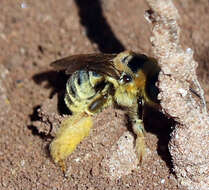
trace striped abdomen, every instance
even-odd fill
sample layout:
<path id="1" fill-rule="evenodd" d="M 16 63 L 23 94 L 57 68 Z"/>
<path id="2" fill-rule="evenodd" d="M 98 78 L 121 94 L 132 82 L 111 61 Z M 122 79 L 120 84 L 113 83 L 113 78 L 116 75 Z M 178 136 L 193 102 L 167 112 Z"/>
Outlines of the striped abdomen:
<path id="1" fill-rule="evenodd" d="M 73 113 L 78 112 L 84 112 L 92 114 L 97 112 L 104 107 L 105 107 L 106 103 L 111 104 L 112 98 L 109 97 L 108 91 L 111 85 L 111 84 L 106 82 L 104 77 L 92 71 L 88 71 L 80 70 L 72 74 L 68 81 L 67 80 L 66 89 L 65 102 L 67 106 Z"/>

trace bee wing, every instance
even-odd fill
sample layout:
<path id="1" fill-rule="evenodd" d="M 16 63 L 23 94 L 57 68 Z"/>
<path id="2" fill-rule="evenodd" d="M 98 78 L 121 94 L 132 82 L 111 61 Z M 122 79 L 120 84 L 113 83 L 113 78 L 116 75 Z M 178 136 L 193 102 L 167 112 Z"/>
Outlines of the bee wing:
<path id="1" fill-rule="evenodd" d="M 94 71 L 98 73 L 99 74 L 103 74 L 116 78 L 118 78 L 120 73 L 115 67 L 113 63 L 113 59 L 115 58 L 117 54 L 108 54 L 96 53 L 94 54 L 83 54 L 73 55 L 56 61 L 51 63 L 51 66 L 55 68 L 57 71 L 64 70 L 65 70 L 66 74 L 71 74 L 78 70 L 83 70 Z"/>

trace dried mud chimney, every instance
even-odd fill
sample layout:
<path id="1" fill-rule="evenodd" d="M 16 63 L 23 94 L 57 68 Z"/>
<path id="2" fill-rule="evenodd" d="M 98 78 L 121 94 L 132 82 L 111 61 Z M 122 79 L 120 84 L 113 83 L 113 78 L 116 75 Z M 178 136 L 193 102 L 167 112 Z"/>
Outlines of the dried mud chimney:
<path id="1" fill-rule="evenodd" d="M 172 158 L 175 172 L 178 180 L 179 189 L 196 190 L 209 190 L 209 116 L 207 113 L 203 90 L 199 84 L 196 73 L 197 63 L 193 58 L 193 53 L 192 49 L 188 48 L 186 50 L 182 49 L 179 40 L 180 29 L 177 23 L 177 19 L 180 19 L 178 12 L 171 0 L 146 0 L 150 7 L 150 9 L 146 14 L 146 18 L 153 25 L 151 41 L 155 58 L 157 59 L 161 68 L 158 85 L 160 92 L 159 97 L 163 111 L 167 115 L 173 118 L 177 122 L 175 129 L 171 135 L 171 140 L 169 144 L 169 148 Z"/>

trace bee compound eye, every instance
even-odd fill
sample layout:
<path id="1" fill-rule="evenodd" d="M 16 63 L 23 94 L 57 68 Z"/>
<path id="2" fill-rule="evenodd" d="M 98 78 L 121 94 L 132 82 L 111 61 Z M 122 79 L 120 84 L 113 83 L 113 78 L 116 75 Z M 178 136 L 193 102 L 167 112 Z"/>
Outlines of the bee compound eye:
<path id="1" fill-rule="evenodd" d="M 121 62 L 124 64 L 126 63 L 129 57 L 130 56 L 124 56 L 126 57 L 122 58 Z"/>
<path id="2" fill-rule="evenodd" d="M 132 77 L 130 75 L 126 75 L 127 74 L 123 75 L 122 79 L 124 81 L 122 82 L 128 83 L 132 81 Z"/>

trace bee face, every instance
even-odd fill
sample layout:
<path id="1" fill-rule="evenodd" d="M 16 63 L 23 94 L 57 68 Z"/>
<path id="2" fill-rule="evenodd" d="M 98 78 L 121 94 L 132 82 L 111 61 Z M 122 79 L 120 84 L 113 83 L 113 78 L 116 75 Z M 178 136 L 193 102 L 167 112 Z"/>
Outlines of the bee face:
<path id="1" fill-rule="evenodd" d="M 141 113 L 143 113 L 143 107 L 144 103 L 152 105 L 157 104 L 157 91 L 155 85 L 160 68 L 157 65 L 155 60 L 142 54 L 137 54 L 131 51 L 125 51 L 118 54 L 97 54 L 75 55 L 56 61 L 51 64 L 56 70 L 65 70 L 66 74 L 71 74 L 66 86 L 65 102 L 67 106 L 73 113 L 72 120 L 68 119 L 62 123 L 59 131 L 55 139 L 50 146 L 51 155 L 54 161 L 59 163 L 63 168 L 63 161 L 68 155 L 72 153 L 76 146 L 84 137 L 88 135 L 90 129 L 93 124 L 91 116 L 101 111 L 105 108 L 112 105 L 119 105 L 126 109 L 133 125 L 133 130 L 137 136 L 136 147 L 140 161 L 145 153 L 144 131 L 143 122 L 143 114 L 138 115 L 138 108 L 142 109 Z M 137 102 L 141 102 L 140 106 Z"/>
<path id="2" fill-rule="evenodd" d="M 158 104 L 157 96 L 159 92 L 155 84 L 158 78 L 158 75 L 160 71 L 160 69 L 155 59 L 147 57 L 146 55 L 141 54 L 137 54 L 131 51 L 126 51 L 117 55 L 113 61 L 116 68 L 121 71 L 122 74 L 120 76 L 119 82 L 128 92 L 133 93 L 137 96 L 143 98 L 146 103 L 152 105 Z"/>

